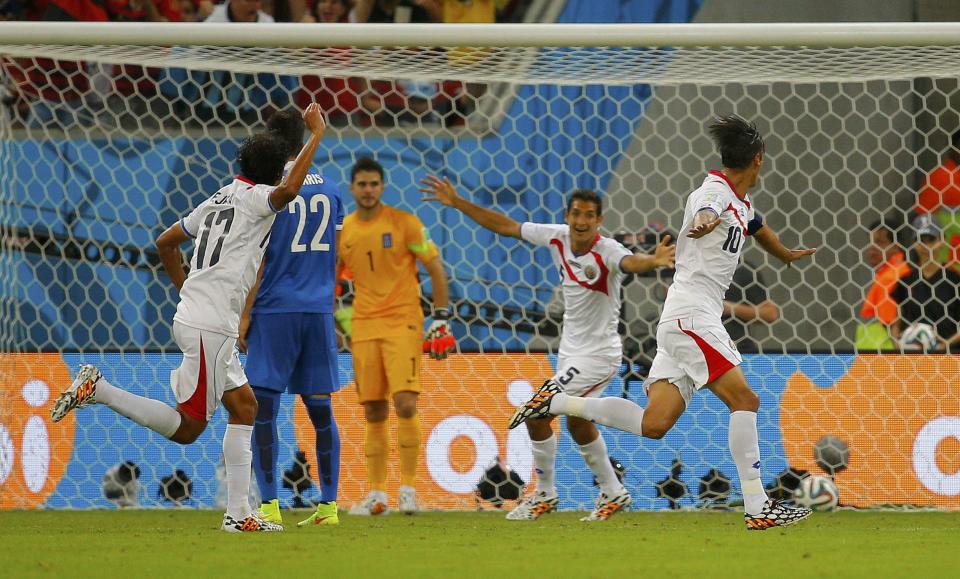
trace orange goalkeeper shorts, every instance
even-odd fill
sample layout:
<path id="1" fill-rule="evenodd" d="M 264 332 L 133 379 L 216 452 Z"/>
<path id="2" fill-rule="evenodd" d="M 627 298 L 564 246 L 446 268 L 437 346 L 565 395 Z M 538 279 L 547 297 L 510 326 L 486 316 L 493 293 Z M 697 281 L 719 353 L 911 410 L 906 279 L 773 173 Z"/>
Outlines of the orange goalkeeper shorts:
<path id="1" fill-rule="evenodd" d="M 359 403 L 387 400 L 398 392 L 404 391 L 421 392 L 420 374 L 421 370 L 423 335 L 422 330 L 418 330 L 397 336 L 370 340 L 353 341 L 351 345 Z"/>

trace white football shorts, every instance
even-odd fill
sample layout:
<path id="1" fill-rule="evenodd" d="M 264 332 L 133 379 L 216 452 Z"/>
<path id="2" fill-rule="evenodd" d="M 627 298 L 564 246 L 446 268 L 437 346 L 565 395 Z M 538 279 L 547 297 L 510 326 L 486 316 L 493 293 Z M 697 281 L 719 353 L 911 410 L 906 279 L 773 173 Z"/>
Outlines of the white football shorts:
<path id="1" fill-rule="evenodd" d="M 620 369 L 620 359 L 610 360 L 594 357 L 567 357 L 559 356 L 557 363 L 557 373 L 550 379 L 559 384 L 565 394 L 581 397 L 599 397 Z"/>
<path id="2" fill-rule="evenodd" d="M 187 415 L 197 420 L 210 421 L 224 392 L 244 386 L 247 380 L 235 347 L 236 338 L 205 330 L 195 328 L 173 321 L 173 334 L 176 342 L 183 353 L 183 360 L 180 366 L 171 372 L 171 383 L 179 408 Z"/>
<path id="3" fill-rule="evenodd" d="M 694 392 L 713 382 L 734 367 L 740 365 L 742 358 L 720 320 L 709 316 L 694 316 L 661 322 L 656 330 L 657 350 L 645 384 L 646 389 L 656 381 L 665 380 L 676 385 L 688 406 Z"/>

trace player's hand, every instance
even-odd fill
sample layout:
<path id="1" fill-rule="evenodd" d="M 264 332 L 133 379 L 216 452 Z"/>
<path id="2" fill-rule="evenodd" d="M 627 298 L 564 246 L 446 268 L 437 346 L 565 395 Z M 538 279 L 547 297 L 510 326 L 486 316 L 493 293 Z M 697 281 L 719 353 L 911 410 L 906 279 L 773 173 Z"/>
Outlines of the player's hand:
<path id="1" fill-rule="evenodd" d="M 423 347 L 423 351 L 429 354 L 431 358 L 438 360 L 445 359 L 454 348 L 456 344 L 455 339 L 451 333 L 448 320 L 440 317 L 441 312 L 437 312 L 433 321 L 428 329 L 425 341 Z M 442 312 L 448 316 L 450 315 L 446 312 Z"/>
<path id="2" fill-rule="evenodd" d="M 788 267 L 791 267 L 793 262 L 803 258 L 807 256 L 812 255 L 817 251 L 817 248 L 809 248 L 807 249 L 793 249 L 789 250 L 789 254 L 786 261 Z"/>
<path id="3" fill-rule="evenodd" d="M 303 113 L 303 119 L 308 129 L 314 134 L 321 137 L 324 134 L 326 127 L 325 121 L 323 117 L 323 111 L 317 103 L 311 103 Z"/>
<path id="4" fill-rule="evenodd" d="M 654 256 L 654 263 L 655 267 L 664 268 L 675 268 L 675 260 L 676 246 L 669 243 L 672 240 L 670 235 L 665 235 L 655 249 Z"/>
<path id="5" fill-rule="evenodd" d="M 456 201 L 460 197 L 450 180 L 446 177 L 442 180 L 432 175 L 428 175 L 420 181 L 421 186 L 418 190 L 423 194 L 422 201 L 437 201 L 446 206 L 453 206 Z"/>
<path id="6" fill-rule="evenodd" d="M 720 224 L 721 220 L 718 215 L 714 220 L 690 228 L 687 234 L 687 237 L 693 239 L 698 239 L 710 233 Z"/>
<path id="7" fill-rule="evenodd" d="M 240 352 L 246 354 L 247 352 L 247 337 L 250 325 L 250 320 L 249 316 L 241 316 L 238 333 L 237 347 Z"/>

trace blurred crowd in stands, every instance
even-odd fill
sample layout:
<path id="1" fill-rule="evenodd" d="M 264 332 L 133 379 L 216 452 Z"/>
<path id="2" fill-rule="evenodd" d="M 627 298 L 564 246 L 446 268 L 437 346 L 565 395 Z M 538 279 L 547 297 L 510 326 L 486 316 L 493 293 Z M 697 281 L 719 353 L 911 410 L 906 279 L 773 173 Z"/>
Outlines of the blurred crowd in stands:
<path id="1" fill-rule="evenodd" d="M 126 65 L 105 65 L 66 61 L 10 59 L 0 58 L 5 86 L 0 87 L 0 97 L 15 121 L 40 126 L 50 123 L 88 125 L 98 120 L 90 111 L 105 107 L 105 114 L 139 124 L 144 111 L 157 118 L 199 123 L 240 121 L 250 124 L 293 102 L 301 106 L 316 100 L 327 111 L 330 123 L 387 126 L 422 124 L 463 125 L 485 87 L 457 81 L 433 82 L 309 76 L 257 75 L 177 69 L 164 70 Z M 528 2 L 519 0 L 9 0 L 0 0 L 0 20 L 90 21 L 99 22 L 168 22 L 264 23 L 283 22 L 314 23 L 490 23 L 519 20 Z"/>
<path id="2" fill-rule="evenodd" d="M 916 205 L 907 213 L 894 210 L 870 225 L 871 242 L 865 251 L 866 263 L 874 269 L 874 281 L 867 291 L 860 313 L 860 324 L 857 329 L 856 346 L 859 350 L 921 349 L 919 345 L 908 343 L 902 339 L 907 328 L 917 324 L 929 325 L 934 331 L 934 345 L 925 349 L 936 352 L 960 352 L 960 129 L 951 135 L 940 164 L 926 175 L 916 198 Z"/>

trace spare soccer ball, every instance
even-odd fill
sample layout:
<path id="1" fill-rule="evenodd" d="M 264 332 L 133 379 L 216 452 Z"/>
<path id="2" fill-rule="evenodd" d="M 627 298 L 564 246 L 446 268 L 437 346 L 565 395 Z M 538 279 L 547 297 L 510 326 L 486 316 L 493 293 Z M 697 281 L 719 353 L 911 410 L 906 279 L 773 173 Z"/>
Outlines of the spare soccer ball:
<path id="1" fill-rule="evenodd" d="M 793 500 L 800 505 L 819 511 L 831 510 L 838 505 L 839 497 L 839 492 L 835 483 L 827 477 L 816 475 L 803 478 L 793 495 Z"/>
<path id="2" fill-rule="evenodd" d="M 923 323 L 915 323 L 908 326 L 901 336 L 901 343 L 905 346 L 914 346 L 924 350 L 930 350 L 935 349 L 938 343 L 935 328 L 929 324 Z"/>
<path id="3" fill-rule="evenodd" d="M 518 473 L 512 469 L 497 457 L 493 463 L 483 474 L 475 489 L 478 499 L 489 501 L 495 508 L 501 508 L 505 500 L 518 500 L 525 483 Z"/>
<path id="4" fill-rule="evenodd" d="M 838 437 L 831 435 L 827 435 L 820 438 L 814 446 L 814 457 L 817 465 L 827 473 L 833 475 L 847 468 L 849 464 L 849 456 L 850 452 L 847 443 Z"/>

